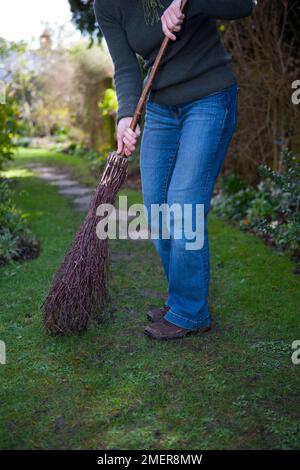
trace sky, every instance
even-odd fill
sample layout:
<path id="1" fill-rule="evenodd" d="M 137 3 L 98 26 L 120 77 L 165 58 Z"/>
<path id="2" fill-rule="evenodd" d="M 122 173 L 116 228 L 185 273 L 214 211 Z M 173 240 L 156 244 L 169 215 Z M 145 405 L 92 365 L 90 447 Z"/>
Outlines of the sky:
<path id="1" fill-rule="evenodd" d="M 57 25 L 66 25 L 66 29 L 70 37 L 67 42 L 74 40 L 79 39 L 80 35 L 71 23 L 71 15 L 68 0 L 0 0 L 0 37 L 13 41 L 19 41 L 24 40 L 34 46 L 38 47 L 38 39 L 45 27 L 44 23 L 49 24 L 51 28 Z"/>

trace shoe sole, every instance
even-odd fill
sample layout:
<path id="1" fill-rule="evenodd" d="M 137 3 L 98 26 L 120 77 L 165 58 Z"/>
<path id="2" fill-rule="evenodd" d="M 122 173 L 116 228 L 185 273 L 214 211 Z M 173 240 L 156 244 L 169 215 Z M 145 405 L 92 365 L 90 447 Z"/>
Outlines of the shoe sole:
<path id="1" fill-rule="evenodd" d="M 150 338 L 162 341 L 181 339 L 189 335 L 190 336 L 194 336 L 198 334 L 203 334 L 208 332 L 212 330 L 213 325 L 210 325 L 210 326 L 206 328 L 202 328 L 188 331 L 189 332 L 179 334 L 175 336 L 166 336 L 162 337 L 156 336 L 152 334 L 146 329 L 144 330 L 144 334 Z"/>

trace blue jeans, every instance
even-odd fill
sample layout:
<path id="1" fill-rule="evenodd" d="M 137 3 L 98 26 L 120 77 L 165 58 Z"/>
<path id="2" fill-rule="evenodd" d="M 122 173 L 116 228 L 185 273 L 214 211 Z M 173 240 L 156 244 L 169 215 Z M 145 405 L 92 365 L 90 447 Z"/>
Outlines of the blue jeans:
<path id="1" fill-rule="evenodd" d="M 184 205 L 189 203 L 193 208 L 200 203 L 204 209 L 204 242 L 202 248 L 197 250 L 186 250 L 186 237 L 177 238 L 171 235 L 170 239 L 163 239 L 160 230 L 158 238 L 154 242 L 161 259 L 168 283 L 168 298 L 166 303 L 170 308 L 164 319 L 182 328 L 195 329 L 208 326 L 211 322 L 208 306 L 208 294 L 210 275 L 209 244 L 207 226 L 207 217 L 214 186 L 220 171 L 235 129 L 237 120 L 237 108 L 238 86 L 235 85 L 197 100 L 174 106 L 162 105 L 147 100 L 143 135 L 141 145 L 141 173 L 144 204 L 150 214 L 152 204 Z"/>

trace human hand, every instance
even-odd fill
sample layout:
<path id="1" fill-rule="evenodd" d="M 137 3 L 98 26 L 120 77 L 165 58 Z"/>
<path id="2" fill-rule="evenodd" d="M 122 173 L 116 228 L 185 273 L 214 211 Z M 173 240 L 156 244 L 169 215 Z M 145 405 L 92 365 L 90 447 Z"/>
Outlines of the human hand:
<path id="1" fill-rule="evenodd" d="M 161 18 L 162 26 L 163 31 L 165 35 L 175 42 L 176 39 L 176 35 L 172 33 L 181 31 L 182 24 L 185 16 L 181 11 L 181 0 L 174 0 L 168 8 L 164 12 Z"/>
<path id="2" fill-rule="evenodd" d="M 137 141 L 141 133 L 139 124 L 134 131 L 130 129 L 130 125 L 133 117 L 124 117 L 118 122 L 117 131 L 117 141 L 118 145 L 117 149 L 117 153 L 121 153 L 124 146 L 124 154 L 128 157 L 133 153 L 136 147 Z"/>

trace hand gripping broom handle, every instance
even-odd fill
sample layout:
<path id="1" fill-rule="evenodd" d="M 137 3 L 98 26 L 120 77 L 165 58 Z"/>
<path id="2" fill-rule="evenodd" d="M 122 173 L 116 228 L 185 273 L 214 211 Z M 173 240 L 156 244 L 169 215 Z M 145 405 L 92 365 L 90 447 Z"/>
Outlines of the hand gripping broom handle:
<path id="1" fill-rule="evenodd" d="M 149 92 L 151 88 L 163 56 L 171 40 L 166 35 L 165 37 L 159 51 L 148 78 L 138 103 L 132 120 L 130 125 L 130 129 L 135 131 L 139 121 Z M 184 9 L 188 1 L 189 0 L 182 0 L 181 5 L 181 12 Z M 125 156 L 123 149 L 121 155 Z"/>

